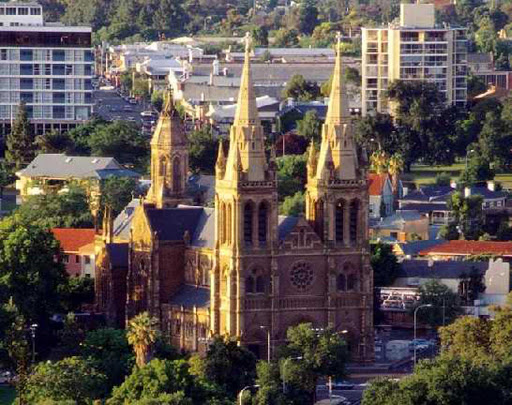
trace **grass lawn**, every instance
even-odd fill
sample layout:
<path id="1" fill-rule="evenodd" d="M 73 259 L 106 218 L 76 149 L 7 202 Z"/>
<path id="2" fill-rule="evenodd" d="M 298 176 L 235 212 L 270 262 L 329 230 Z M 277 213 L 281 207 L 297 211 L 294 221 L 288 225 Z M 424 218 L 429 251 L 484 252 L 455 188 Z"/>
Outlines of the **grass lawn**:
<path id="1" fill-rule="evenodd" d="M 403 174 L 403 180 L 415 182 L 418 187 L 429 183 L 434 183 L 437 174 L 444 172 L 448 173 L 453 180 L 458 180 L 459 176 L 465 165 L 464 163 L 456 163 L 450 166 L 437 166 L 417 165 L 413 165 L 411 169 L 411 173 L 407 173 Z M 512 189 L 512 173 L 501 173 L 496 175 L 495 180 L 498 182 L 502 183 L 504 188 L 508 189 Z"/>
<path id="2" fill-rule="evenodd" d="M 15 399 L 16 393 L 14 388 L 10 386 L 0 386 L 0 404 L 3 405 L 9 405 L 13 404 Z"/>

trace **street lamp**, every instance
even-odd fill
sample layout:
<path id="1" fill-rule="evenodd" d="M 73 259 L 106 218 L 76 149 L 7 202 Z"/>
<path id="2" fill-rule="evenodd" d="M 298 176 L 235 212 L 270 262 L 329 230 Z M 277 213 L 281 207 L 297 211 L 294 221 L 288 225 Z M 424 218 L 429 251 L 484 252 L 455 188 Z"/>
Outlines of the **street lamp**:
<path id="1" fill-rule="evenodd" d="M 286 366 L 289 360 L 302 360 L 303 358 L 302 356 L 298 356 L 296 357 L 290 358 L 286 358 L 283 362 L 282 371 L 282 375 L 283 383 L 282 381 L 283 394 L 286 393 Z"/>
<path id="2" fill-rule="evenodd" d="M 238 395 L 239 401 L 239 405 L 243 405 L 243 392 L 248 389 L 253 388 L 258 388 L 261 386 L 257 385 L 248 385 L 241 390 Z"/>
<path id="3" fill-rule="evenodd" d="M 38 328 L 38 324 L 35 323 L 31 325 L 29 329 L 31 333 L 32 347 L 32 364 L 36 363 L 35 362 L 35 343 L 36 329 Z"/>
<path id="4" fill-rule="evenodd" d="M 267 326 L 262 325 L 261 327 L 260 325 L 260 329 L 265 330 L 266 330 L 267 334 L 267 360 L 269 364 L 271 361 L 271 337 L 270 328 Z"/>
<path id="5" fill-rule="evenodd" d="M 433 306 L 432 304 L 424 304 L 415 308 L 414 313 L 414 342 L 413 340 L 414 348 L 414 365 L 416 365 L 417 360 L 416 351 L 416 347 L 417 325 L 417 311 L 421 308 L 425 307 L 426 309 L 427 307 L 429 308 Z"/>

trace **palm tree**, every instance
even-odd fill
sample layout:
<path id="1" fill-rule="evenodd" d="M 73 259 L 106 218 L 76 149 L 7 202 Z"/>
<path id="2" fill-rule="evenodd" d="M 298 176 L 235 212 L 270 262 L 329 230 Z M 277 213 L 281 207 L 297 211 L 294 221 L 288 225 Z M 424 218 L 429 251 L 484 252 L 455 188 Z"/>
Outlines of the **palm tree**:
<path id="1" fill-rule="evenodd" d="M 377 174 L 382 174 L 386 172 L 388 163 L 388 158 L 387 153 L 380 149 L 374 152 L 373 152 L 370 158 L 371 171 L 375 172 Z"/>
<path id="2" fill-rule="evenodd" d="M 130 320 L 129 322 L 127 334 L 128 343 L 133 346 L 136 357 L 136 363 L 138 367 L 142 367 L 150 361 L 152 356 L 153 346 L 156 341 L 158 333 L 156 328 L 157 320 L 150 316 L 148 312 L 142 312 Z"/>

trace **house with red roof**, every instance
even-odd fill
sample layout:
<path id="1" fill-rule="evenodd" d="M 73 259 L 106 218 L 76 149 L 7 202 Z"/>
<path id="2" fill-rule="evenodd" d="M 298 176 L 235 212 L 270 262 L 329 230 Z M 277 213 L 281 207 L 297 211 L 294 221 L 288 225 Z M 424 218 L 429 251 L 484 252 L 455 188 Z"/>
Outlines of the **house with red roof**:
<path id="1" fill-rule="evenodd" d="M 64 254 L 63 259 L 67 271 L 70 276 L 77 277 L 94 277 L 95 267 L 94 241 L 96 233 L 94 229 L 66 228 L 53 228 L 52 232 L 59 243 Z"/>
<path id="2" fill-rule="evenodd" d="M 471 256 L 491 256 L 503 259 L 508 262 L 512 261 L 512 242 L 492 241 L 478 241 L 456 240 L 452 240 L 426 248 L 419 253 L 420 256 L 427 256 L 434 260 L 464 260 Z"/>
<path id="3" fill-rule="evenodd" d="M 382 174 L 372 173 L 368 173 L 369 195 L 369 214 L 370 218 L 379 218 L 391 215 L 393 211 L 394 196 L 390 176 L 386 173 Z"/>

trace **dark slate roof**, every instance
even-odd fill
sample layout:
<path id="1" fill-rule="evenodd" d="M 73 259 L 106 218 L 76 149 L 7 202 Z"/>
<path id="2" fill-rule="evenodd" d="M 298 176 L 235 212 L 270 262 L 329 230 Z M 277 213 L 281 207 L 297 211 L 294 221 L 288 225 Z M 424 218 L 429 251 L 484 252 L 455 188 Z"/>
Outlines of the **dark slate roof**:
<path id="1" fill-rule="evenodd" d="M 287 216 L 279 216 L 278 219 L 278 231 L 279 239 L 281 240 L 285 239 L 287 235 L 291 232 L 296 225 L 298 221 L 299 217 Z"/>
<path id="2" fill-rule="evenodd" d="M 114 235 L 124 240 L 128 240 L 130 237 L 130 232 L 131 224 L 135 210 L 140 204 L 140 199 L 133 199 L 114 220 Z"/>
<path id="3" fill-rule="evenodd" d="M 428 203 L 410 203 L 401 205 L 401 209 L 404 210 L 414 210 L 419 212 L 420 213 L 428 213 L 432 211 L 449 211 L 447 204 L 448 203 L 430 203 L 426 202 Z"/>
<path id="4" fill-rule="evenodd" d="M 435 240 L 431 240 L 413 241 L 405 243 L 400 243 L 400 247 L 404 253 L 404 255 L 409 255 L 411 256 L 418 255 L 420 251 L 437 245 L 446 242 L 442 239 L 437 239 Z"/>
<path id="5" fill-rule="evenodd" d="M 375 229 L 391 229 L 402 230 L 406 222 L 411 221 L 416 221 L 421 219 L 422 217 L 417 210 L 397 210 L 395 214 L 370 223 L 370 226 Z"/>
<path id="6" fill-rule="evenodd" d="M 203 211 L 203 207 L 186 207 L 182 206 L 177 208 L 159 209 L 151 208 L 147 209 L 147 215 L 152 231 L 157 232 L 160 240 L 173 241 L 183 240 L 185 232 L 188 231 L 191 238 L 194 234 L 198 223 Z"/>
<path id="7" fill-rule="evenodd" d="M 507 193 L 500 191 L 494 191 L 490 190 L 486 187 L 471 187 L 471 195 L 479 195 L 483 197 L 485 199 L 498 199 L 506 197 Z"/>
<path id="8" fill-rule="evenodd" d="M 125 169 L 104 169 L 100 170 L 96 170 L 97 177 L 102 180 L 106 179 L 110 177 L 124 177 L 139 178 L 140 176 L 139 174 L 131 170 Z"/>
<path id="9" fill-rule="evenodd" d="M 110 258 L 110 262 L 113 267 L 128 267 L 128 243 L 111 243 L 106 245 L 106 248 Z"/>
<path id="10" fill-rule="evenodd" d="M 413 191 L 408 194 L 401 199 L 401 201 L 416 201 L 429 202 L 433 201 L 446 200 L 448 196 L 456 190 L 448 186 L 434 186 L 428 186 L 422 187 L 418 190 Z"/>
<path id="11" fill-rule="evenodd" d="M 174 296 L 173 295 L 170 301 L 170 304 L 190 308 L 195 306 L 198 307 L 209 307 L 210 303 L 210 291 L 208 288 L 198 287 L 190 285 L 183 285 Z"/>
<path id="12" fill-rule="evenodd" d="M 212 208 L 204 208 L 197 224 L 197 226 L 191 240 L 191 245 L 197 247 L 214 248 L 215 244 L 215 210 Z"/>
<path id="13" fill-rule="evenodd" d="M 291 111 L 295 111 L 303 115 L 305 115 L 307 111 L 312 110 L 316 111 L 318 119 L 324 121 L 327 113 L 327 104 L 316 102 L 312 102 L 310 103 L 304 103 L 297 104 L 290 106 L 285 107 L 281 112 L 280 115 L 285 115 Z"/>
<path id="14" fill-rule="evenodd" d="M 428 260 L 406 260 L 401 263 L 401 269 L 398 277 L 438 278 L 449 279 L 458 279 L 463 274 L 469 274 L 474 267 L 480 274 L 485 274 L 485 273 L 489 266 L 488 262 L 453 261 L 430 261 L 432 265 L 430 268 Z"/>

